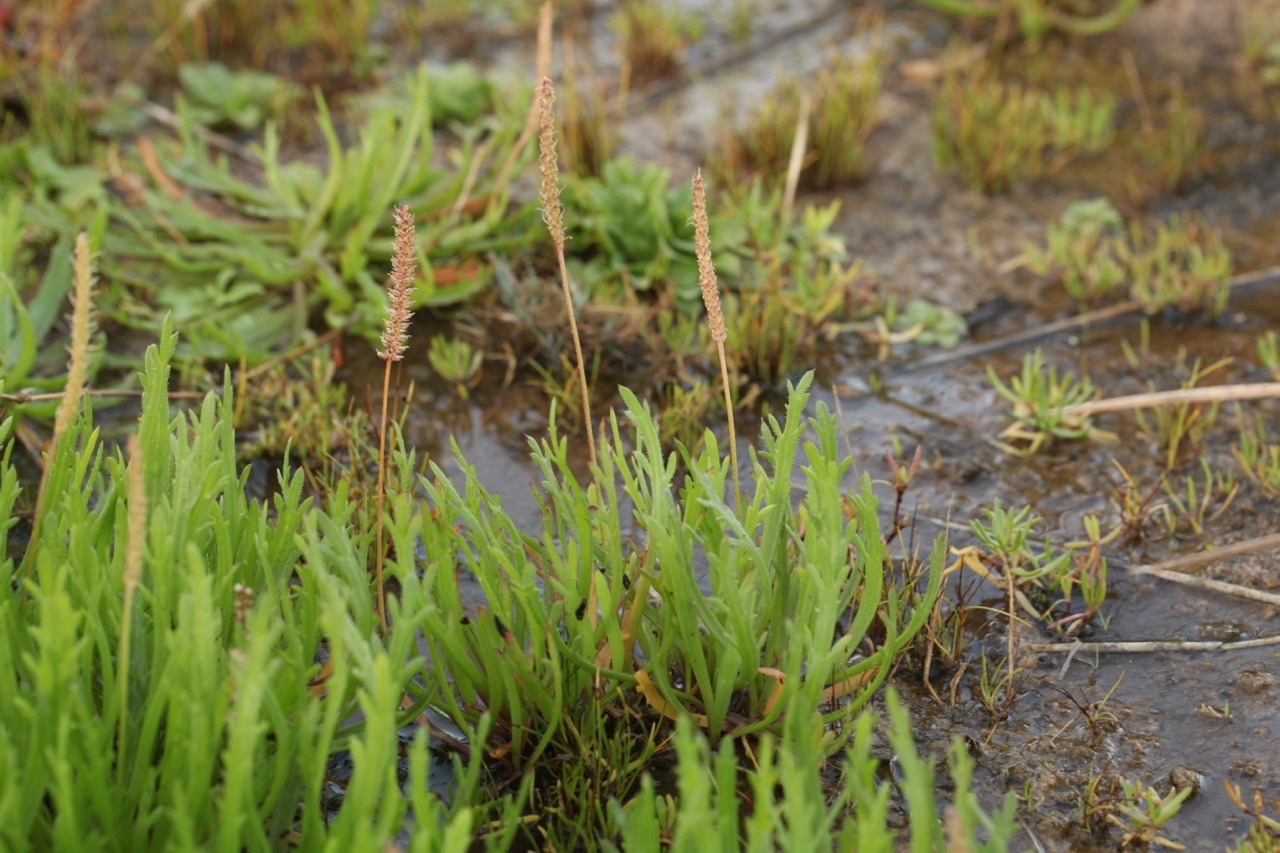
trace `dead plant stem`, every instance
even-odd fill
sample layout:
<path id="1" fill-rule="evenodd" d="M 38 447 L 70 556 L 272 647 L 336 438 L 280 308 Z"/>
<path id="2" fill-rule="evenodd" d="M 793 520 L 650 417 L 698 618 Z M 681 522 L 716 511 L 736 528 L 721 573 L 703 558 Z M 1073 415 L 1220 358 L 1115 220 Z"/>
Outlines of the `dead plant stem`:
<path id="1" fill-rule="evenodd" d="M 1123 396 L 1086 402 L 1064 409 L 1065 414 L 1089 415 L 1187 403 L 1214 403 L 1274 398 L 1280 397 L 1280 382 L 1255 383 L 1188 388 Z"/>

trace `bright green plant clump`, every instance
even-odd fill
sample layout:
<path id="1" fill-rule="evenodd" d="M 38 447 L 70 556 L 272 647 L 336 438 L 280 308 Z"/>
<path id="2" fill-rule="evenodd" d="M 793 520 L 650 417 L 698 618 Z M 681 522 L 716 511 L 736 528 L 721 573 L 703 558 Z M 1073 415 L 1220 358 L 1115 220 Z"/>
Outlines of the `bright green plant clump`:
<path id="1" fill-rule="evenodd" d="M 934 792 L 935 768 L 931 760 L 921 757 L 912 739 L 909 719 L 892 689 L 888 700 L 889 737 L 902 773 L 896 784 L 911 814 L 911 827 L 905 838 L 885 830 L 892 794 L 889 784 L 877 772 L 878 762 L 871 754 L 875 716 L 863 713 L 854 722 L 849 745 L 838 762 L 840 778 L 831 797 L 810 770 L 821 758 L 812 741 L 783 734 L 780 740 L 768 735 L 754 752 L 749 794 L 754 809 L 746 813 L 737 777 L 740 759 L 729 743 L 713 753 L 683 717 L 675 735 L 677 798 L 672 802 L 658 795 L 649 778 L 622 814 L 622 849 L 636 851 L 670 847 L 675 850 L 855 850 L 859 853 L 890 853 L 908 841 L 917 850 L 967 850 L 976 853 L 1004 853 L 1017 830 L 1015 794 L 1009 794 L 998 812 L 983 811 L 972 789 L 973 762 L 961 744 L 953 746 L 949 766 L 954 792 L 946 821 L 939 814 Z"/>
<path id="2" fill-rule="evenodd" d="M 192 63 L 179 67 L 178 76 L 187 100 L 187 108 L 192 119 L 201 124 L 211 126 L 228 125 L 238 130 L 254 130 L 261 126 L 266 119 L 279 114 L 289 101 L 297 97 L 298 90 L 284 79 L 272 74 L 248 71 L 233 72 L 221 63 Z"/>
<path id="3" fill-rule="evenodd" d="M 658 284 L 671 288 L 678 304 L 687 308 L 700 304 L 701 296 L 691 228 L 692 202 L 688 187 L 671 188 L 669 171 L 625 157 L 608 163 L 598 179 L 587 179 L 571 185 L 568 200 L 571 221 L 580 221 L 572 247 L 577 257 L 585 260 L 574 263 L 580 281 L 589 288 L 623 282 L 641 291 Z"/>
<path id="4" fill-rule="evenodd" d="M 873 718 L 861 710 L 926 618 L 939 591 L 941 548 L 917 572 L 890 571 L 868 481 L 850 498 L 840 488 L 849 463 L 838 455 L 834 418 L 822 408 L 805 418 L 808 377 L 793 390 L 784 422 L 770 421 L 755 461 L 756 493 L 739 515 L 725 501 L 727 471 L 710 432 L 680 491 L 649 410 L 625 393 L 633 432 L 626 439 L 617 418 L 594 485 L 584 491 L 569 474 L 565 441 L 553 433 L 533 451 L 543 475 L 544 528 L 520 531 L 465 464 L 460 488 L 435 471 L 424 502 L 413 492 L 412 459 L 398 453 L 387 507 L 389 628 L 379 631 L 369 576 L 371 509 L 339 484 L 322 509 L 303 497 L 303 475 L 285 470 L 270 506 L 247 499 L 229 415 L 230 386 L 189 415 L 171 417 L 166 392 L 175 340 L 167 329 L 145 358 L 143 414 L 128 456 L 103 446 L 84 412 L 56 445 L 26 569 L 0 563 L 13 588 L 0 599 L 0 765 L 9 780 L 0 799 L 0 839 L 7 849 L 153 850 L 207 846 L 222 849 L 383 849 L 400 837 L 416 850 L 508 849 L 518 837 L 587 850 L 701 838 L 713 824 L 719 850 L 769 842 L 792 847 L 801 831 L 822 847 L 894 843 L 885 819 L 889 793 L 869 753 Z M 1011 800 L 990 816 L 977 806 L 962 749 L 952 759 L 955 819 L 941 822 L 935 809 L 932 765 L 917 757 L 901 707 L 890 701 L 914 844 L 961 839 L 973 850 L 1002 850 L 1014 828 Z M 426 727 L 404 747 L 400 732 L 428 708 L 462 729 L 447 805 L 429 787 Z M 7 539 L 22 494 L 7 444 L 0 461 L 0 533 Z M 650 773 L 675 719 L 676 797 L 660 796 Z M 355 769 L 338 803 L 326 775 L 332 758 L 345 750 Z M 485 607 L 462 606 L 457 575 L 473 571 L 485 591 Z M 833 756 L 844 763 L 844 783 L 830 800 L 822 767 Z M 739 791 L 755 792 L 752 812 L 741 811 Z M 401 749 L 407 749 L 409 779 L 400 785 Z M 635 525 L 623 522 L 622 504 L 633 506 Z M 899 577 L 928 578 L 908 591 Z M 738 771 L 740 748 L 756 756 Z M 806 492 L 792 505 L 797 476 Z"/>
<path id="5" fill-rule="evenodd" d="M 921 0 L 926 4 L 942 12 L 961 16 L 992 19 L 1006 15 L 1013 15 L 1017 23 L 1019 33 L 1025 38 L 1036 39 L 1054 30 L 1081 36 L 1098 35 L 1109 32 L 1120 26 L 1141 6 L 1142 0 L 1118 0 L 1093 5 L 1097 8 L 1081 13 L 1080 5 L 1058 0 Z"/>
<path id="6" fill-rule="evenodd" d="M 213 152 L 188 113 L 179 132 L 180 154 L 171 161 L 158 152 L 150 173 L 159 176 L 153 185 L 138 179 L 128 185 L 129 204 L 120 203 L 106 190 L 107 175 L 97 168 L 62 168 L 38 147 L 25 146 L 0 163 L 0 176 L 22 186 L 24 223 L 44 240 L 70 239 L 83 220 L 101 216 L 104 291 L 97 307 L 108 319 L 135 328 L 155 330 L 168 312 L 184 330 L 185 356 L 254 363 L 300 342 L 318 309 L 328 324 L 376 334 L 385 299 L 377 274 L 390 256 L 390 242 L 382 238 L 393 201 L 407 201 L 420 213 L 423 254 L 418 284 L 419 304 L 451 304 L 467 299 L 487 283 L 486 266 L 477 261 L 501 224 L 515 228 L 522 215 L 512 215 L 505 187 L 496 181 L 497 163 L 511 152 L 516 126 L 498 123 L 482 143 L 464 138 L 451 153 L 455 164 L 443 169 L 433 161 L 432 94 L 425 69 L 418 69 L 410 86 L 412 97 L 374 107 L 357 142 L 343 145 L 323 101 L 317 103 L 319 130 L 328 147 L 328 167 L 282 160 L 278 133 L 269 125 L 257 156 L 262 174 L 248 179 Z M 480 203 L 465 211 L 454 208 L 465 187 Z M 471 169 L 474 157 L 489 167 Z"/>
<path id="7" fill-rule="evenodd" d="M 839 459 L 834 417 L 821 406 L 808 424 L 803 414 L 809 377 L 792 390 L 784 423 L 769 419 L 755 464 L 756 495 L 737 516 L 725 499 L 727 471 L 715 438 L 708 433 L 702 453 L 682 459 L 689 475 L 677 499 L 674 489 L 676 457 L 664 455 L 657 425 L 647 407 L 623 390 L 634 432 L 626 438 L 615 417 L 608 451 L 602 453 L 598 484 L 585 491 L 570 476 L 566 441 L 555 434 L 534 446 L 533 459 L 543 473 L 543 532 L 535 537 L 518 530 L 467 466 L 462 490 L 436 472 L 424 485 L 435 512 L 461 523 L 430 529 L 424 542 L 442 613 L 423 628 L 433 659 L 444 664 L 431 675 L 441 690 L 446 684 L 462 698 L 456 725 L 471 734 L 484 716 L 498 722 L 506 740 L 490 745 L 519 765 L 535 761 L 553 746 L 573 747 L 576 710 L 607 700 L 633 706 L 642 719 L 692 715 L 714 740 L 776 729 L 784 718 L 810 720 L 820 729 L 850 717 L 881 683 L 894 657 L 922 626 L 938 583 L 941 551 L 931 555 L 927 604 L 905 613 L 885 570 L 875 499 L 866 480 L 854 497 L 850 516 L 839 486 L 850 461 Z M 473 618 L 462 611 L 456 572 L 464 566 L 478 578 L 490 610 Z M 872 629 L 888 632 L 876 652 L 851 663 L 850 653 Z M 620 482 L 643 535 L 640 545 L 622 514 L 615 482 Z M 807 490 L 798 507 L 791 509 L 792 480 L 799 464 Z M 826 737 L 834 751 L 844 740 L 833 728 Z M 504 636 L 502 656 L 488 641 Z M 512 666 L 525 688 L 514 690 Z M 694 570 L 704 560 L 705 576 Z"/>
<path id="8" fill-rule="evenodd" d="M 340 493 L 332 497 L 330 513 L 318 513 L 302 497 L 302 474 L 283 472 L 271 507 L 247 499 L 229 415 L 215 394 L 197 412 L 170 419 L 166 390 L 174 340 L 165 329 L 162 345 L 147 352 L 142 417 L 131 459 L 104 447 L 86 414 L 63 435 L 52 458 L 25 575 L 10 558 L 0 563 L 7 586 L 0 603 L 0 762 L 8 780 L 0 804 L 0 845 L 12 850 L 56 849 L 155 850 L 175 848 L 272 849 L 291 843 L 314 850 L 329 842 L 351 849 L 381 849 L 396 835 L 408 806 L 396 782 L 397 728 L 413 711 L 399 712 L 415 652 L 411 621 L 386 637 L 376 637 L 362 550 L 344 549 L 331 534 L 354 523 L 355 510 Z M 413 795 L 419 824 L 452 837 L 468 834 L 472 815 L 460 801 L 450 808 L 423 794 Z M 324 780 L 330 754 L 349 749 L 356 765 L 345 807 L 333 818 Z M 0 470 L 0 530 L 12 530 L 20 490 L 7 445 Z M 426 791 L 426 740 L 418 737 L 411 749 L 415 791 Z M 421 587 L 412 571 L 405 578 L 403 606 L 421 607 Z M 333 664 L 332 677 L 316 685 L 321 647 Z"/>

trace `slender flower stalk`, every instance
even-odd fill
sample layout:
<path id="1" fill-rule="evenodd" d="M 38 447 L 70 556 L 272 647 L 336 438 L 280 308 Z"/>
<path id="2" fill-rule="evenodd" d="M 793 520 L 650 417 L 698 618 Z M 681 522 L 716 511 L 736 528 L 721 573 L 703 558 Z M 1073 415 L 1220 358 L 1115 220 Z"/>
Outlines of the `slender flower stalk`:
<path id="1" fill-rule="evenodd" d="M 68 351 L 68 369 L 64 392 L 55 415 L 54 431 L 49 443 L 46 461 L 38 487 L 29 543 L 20 573 L 28 577 L 34 565 L 34 554 L 39 542 L 38 536 L 49 471 L 58 453 L 63 436 L 69 429 L 83 402 L 88 374 L 89 349 L 95 328 L 93 309 L 93 286 L 95 282 L 90 245 L 87 234 L 81 232 L 76 238 L 73 257 L 74 285 L 71 297 L 72 314 L 70 319 L 71 335 Z"/>
<path id="2" fill-rule="evenodd" d="M 539 141 L 541 182 L 540 193 L 543 209 L 543 216 L 556 249 L 563 293 L 575 351 L 589 451 L 590 463 L 593 471 L 596 465 L 596 452 L 594 438 L 594 426 L 591 415 L 588 386 L 581 344 L 576 321 L 565 259 L 565 235 L 558 180 L 558 170 L 554 123 L 554 90 L 550 78 L 542 77 L 537 96 L 539 111 Z"/>
<path id="3" fill-rule="evenodd" d="M 392 363 L 401 361 L 408 348 L 408 326 L 412 316 L 411 305 L 416 272 L 417 246 L 413 215 L 408 205 L 400 204 L 395 209 L 395 238 L 389 286 L 389 305 L 381 339 L 382 349 L 376 354 L 385 361 L 379 436 L 379 459 L 377 488 L 375 577 L 377 609 L 380 628 L 385 633 L 387 627 L 383 570 L 385 557 L 383 543 L 386 467 L 386 439 Z"/>
<path id="4" fill-rule="evenodd" d="M 734 507 L 738 509 L 740 497 L 739 470 L 734 416 L 725 348 L 727 334 L 712 256 L 704 185 L 700 169 L 693 178 L 693 219 L 695 231 L 695 249 L 699 272 L 699 281 L 712 340 L 716 343 L 727 415 L 729 448 L 734 489 Z"/>

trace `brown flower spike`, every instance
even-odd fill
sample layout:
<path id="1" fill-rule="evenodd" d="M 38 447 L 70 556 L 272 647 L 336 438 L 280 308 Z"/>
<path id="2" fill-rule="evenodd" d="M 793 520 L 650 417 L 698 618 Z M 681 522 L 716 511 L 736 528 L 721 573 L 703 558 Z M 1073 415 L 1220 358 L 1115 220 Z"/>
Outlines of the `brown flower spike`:
<path id="1" fill-rule="evenodd" d="M 401 361 L 407 349 L 408 325 L 413 314 L 410 310 L 416 272 L 417 249 L 413 215 L 409 207 L 403 204 L 396 207 L 394 215 L 395 225 L 395 238 L 389 289 L 390 302 L 381 342 L 383 349 L 377 352 L 379 357 L 388 361 Z"/>
<path id="2" fill-rule="evenodd" d="M 708 324 L 711 336 L 716 345 L 727 415 L 728 437 L 735 509 L 739 507 L 740 495 L 739 469 L 732 397 L 725 347 L 727 333 L 711 251 L 705 189 L 700 169 L 694 174 L 692 194 L 695 237 L 695 250 L 699 271 L 699 282 L 708 317 Z"/>
<path id="3" fill-rule="evenodd" d="M 579 385 L 582 395 L 584 422 L 587 428 L 587 438 L 590 463 L 594 470 L 596 462 L 596 454 L 590 406 L 588 385 L 565 259 L 565 234 L 558 182 L 557 152 L 555 142 L 554 88 L 550 78 L 543 77 L 536 95 L 538 111 L 539 163 L 541 178 L 540 192 L 544 219 L 555 246 L 565 304 L 576 357 Z"/>
<path id="4" fill-rule="evenodd" d="M 693 178 L 693 219 L 695 230 L 695 249 L 699 272 L 699 282 L 703 299 L 708 315 L 708 323 L 713 341 L 719 344 L 724 342 L 727 336 L 724 318 L 721 307 L 717 279 L 712 260 L 708 217 L 706 211 L 705 189 L 700 169 Z"/>
<path id="5" fill-rule="evenodd" d="M 413 213 L 407 205 L 401 203 L 394 210 L 395 236 L 389 287 L 390 301 L 381 341 L 383 349 L 376 354 L 385 361 L 381 414 L 379 425 L 379 460 L 378 464 L 375 579 L 376 587 L 376 606 L 380 627 L 385 634 L 387 628 L 383 568 L 385 553 L 383 545 L 384 507 L 386 491 L 386 441 L 390 387 L 391 364 L 402 360 L 408 347 L 408 325 L 413 313 L 410 309 L 416 271 L 417 247 Z"/>
<path id="6" fill-rule="evenodd" d="M 543 77 L 537 97 L 539 109 L 539 145 L 541 182 L 540 191 L 544 219 L 557 250 L 563 251 L 565 242 L 562 210 L 558 185 L 558 167 L 555 140 L 554 113 L 555 95 L 551 79 Z"/>

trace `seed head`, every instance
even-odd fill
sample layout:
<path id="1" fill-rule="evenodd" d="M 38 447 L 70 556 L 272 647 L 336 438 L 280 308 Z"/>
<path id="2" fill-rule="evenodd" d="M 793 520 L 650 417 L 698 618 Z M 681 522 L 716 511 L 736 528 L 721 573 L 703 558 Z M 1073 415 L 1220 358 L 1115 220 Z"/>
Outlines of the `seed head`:
<path id="1" fill-rule="evenodd" d="M 555 96 L 551 79 L 543 77 L 537 95 L 539 115 L 539 141 L 541 182 L 540 193 L 543 209 L 543 218 L 558 250 L 563 251 L 565 239 L 558 181 L 557 153 L 555 144 L 554 107 Z"/>
<path id="2" fill-rule="evenodd" d="M 699 282 L 708 317 L 708 323 L 713 341 L 723 343 L 727 337 L 724 317 L 722 311 L 715 270 L 712 260 L 705 192 L 700 169 L 693 178 L 693 221 L 695 229 L 695 250 L 699 272 Z"/>
<path id="3" fill-rule="evenodd" d="M 395 237 L 393 258 L 388 290 L 390 299 L 381 342 L 382 350 L 378 351 L 378 356 L 387 361 L 400 361 L 407 350 L 408 325 L 413 313 L 410 309 L 416 271 L 417 248 L 413 215 L 409 207 L 401 203 L 395 210 Z"/>

